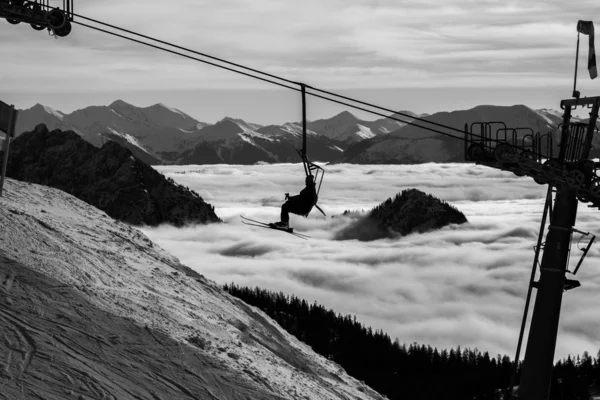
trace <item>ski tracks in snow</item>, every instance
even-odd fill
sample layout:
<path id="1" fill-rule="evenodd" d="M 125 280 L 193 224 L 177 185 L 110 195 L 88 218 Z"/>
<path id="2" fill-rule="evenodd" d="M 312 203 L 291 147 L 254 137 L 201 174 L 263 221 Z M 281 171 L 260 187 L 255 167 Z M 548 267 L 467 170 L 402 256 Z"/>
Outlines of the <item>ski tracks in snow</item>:
<path id="1" fill-rule="evenodd" d="M 2 354 L 0 357 L 0 377 L 1 381 L 12 380 L 18 381 L 26 373 L 29 366 L 36 351 L 36 344 L 24 324 L 9 311 L 9 308 L 2 307 L 0 310 L 0 326 L 2 326 L 0 337 L 0 351 Z M 0 274 L 0 294 L 8 305 L 12 305 L 15 301 L 11 295 L 12 288 L 15 283 L 15 272 L 11 269 L 8 273 Z"/>
<path id="2" fill-rule="evenodd" d="M 2 381 L 16 400 L 25 389 L 46 400 L 76 397 L 106 399 L 216 399 L 220 400 L 255 399 L 382 399 L 379 395 L 290 335 L 258 309 L 242 305 L 214 283 L 186 267 L 136 229 L 114 220 L 101 211 L 57 189 L 7 179 L 4 196 L 0 201 L 0 252 L 0 310 L 0 333 L 9 332 L 0 353 L 6 378 Z M 11 260 L 19 261 L 19 267 L 10 269 Z M 8 393 L 0 388 L 0 400 Z"/>
<path id="3" fill-rule="evenodd" d="M 0 249 L 0 399 L 89 400 L 166 400 L 174 398 L 185 400 L 235 400 L 250 399 L 283 400 L 277 396 L 200 350 L 175 341 L 167 335 L 136 324 L 130 319 L 116 316 L 99 309 L 89 302 L 77 291 L 5 257 Z"/>

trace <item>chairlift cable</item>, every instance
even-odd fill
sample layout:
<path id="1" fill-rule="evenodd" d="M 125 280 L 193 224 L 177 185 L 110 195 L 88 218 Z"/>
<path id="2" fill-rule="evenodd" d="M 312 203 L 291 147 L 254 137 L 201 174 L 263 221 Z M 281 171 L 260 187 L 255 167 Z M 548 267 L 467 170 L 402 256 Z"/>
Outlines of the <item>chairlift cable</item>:
<path id="1" fill-rule="evenodd" d="M 415 120 L 443 128 L 463 134 L 467 133 L 460 129 L 448 126 L 376 105 L 297 82 L 226 60 L 180 46 L 126 29 L 72 12 L 69 15 L 133 35 L 137 36 L 205 57 L 243 69 L 291 84 L 310 89 L 325 94 L 391 113 L 411 118 L 413 121 L 405 121 L 398 118 L 360 107 L 314 93 L 305 92 L 311 96 L 359 110 L 423 129 L 467 142 L 474 142 L 473 137 L 483 141 L 500 143 L 517 150 L 521 149 L 517 146 L 498 139 L 488 138 L 469 132 L 470 139 L 454 135 L 414 123 Z M 145 42 L 73 20 L 70 22 L 95 30 L 157 49 L 210 65 L 253 78 L 298 92 L 303 90 L 288 85 L 211 62 Z M 43 4 L 42 7 L 53 8 Z"/>
<path id="2" fill-rule="evenodd" d="M 177 55 L 203 63 L 217 67 L 276 85 L 298 92 L 302 92 L 302 89 L 297 88 L 290 86 L 248 73 L 224 66 L 208 61 L 149 43 L 100 28 L 76 21 L 73 21 L 73 23 L 104 33 L 141 44 L 173 54 Z M 461 137 L 440 131 L 411 122 L 402 120 L 392 116 L 347 103 L 342 101 L 306 91 L 306 94 L 325 100 L 380 116 L 410 125 L 451 137 L 464 141 L 465 139 Z M 349 100 L 358 102 L 374 108 L 382 108 L 377 106 L 365 103 L 348 98 Z M 458 131 L 464 134 L 464 131 L 455 128 L 437 124 L 445 128 Z M 326 93 L 330 93 L 328 92 L 305 85 L 304 86 L 308 88 Z M 471 136 L 480 137 L 475 134 Z M 494 139 L 488 139 L 494 141 Z M 303 84 L 298 85 L 303 86 Z M 390 111 L 396 113 L 398 112 Z"/>
<path id="3" fill-rule="evenodd" d="M 314 91 L 322 93 L 395 114 L 400 115 L 429 124 L 445 128 L 456 132 L 465 133 L 460 129 L 430 121 L 394 110 L 355 99 L 294 81 L 235 63 L 216 57 L 180 46 L 126 29 L 77 14 L 73 14 L 74 16 L 118 30 L 150 40 L 176 48 L 240 68 L 244 69 L 292 84 L 305 87 Z M 161 50 L 207 64 L 280 86 L 295 91 L 302 91 L 300 89 L 241 71 L 174 51 L 113 32 L 73 20 L 73 23 L 108 34 Z M 320 96 L 314 93 L 306 92 L 312 96 L 353 108 L 427 130 L 431 130 L 430 128 L 394 117 L 355 106 L 326 97 Z M 431 131 L 462 140 L 464 140 L 464 138 L 434 130 Z"/>
<path id="4" fill-rule="evenodd" d="M 82 23 L 77 21 L 73 21 L 73 23 L 95 30 L 118 37 L 154 48 L 190 59 L 224 69 L 247 76 L 280 86 L 291 90 L 300 91 L 299 89 L 289 86 L 264 78 L 253 75 L 224 66 L 204 60 L 188 55 L 145 42 L 132 38 L 113 32 L 108 31 L 101 28 L 96 27 Z"/>
<path id="5" fill-rule="evenodd" d="M 358 100 L 345 96 L 290 80 L 262 71 L 216 57 L 165 41 L 158 39 L 107 23 L 103 22 L 87 17 L 73 13 L 73 16 L 83 19 L 137 36 L 182 50 L 227 64 L 276 79 L 291 84 L 302 86 L 332 96 L 382 110 L 388 112 L 424 122 L 463 133 L 461 129 L 450 127 L 397 111 L 387 108 Z M 290 86 L 283 86 L 288 88 Z M 216 64 L 210 64 L 217 66 Z M 88 25 L 80 24 L 86 26 Z"/>
<path id="6" fill-rule="evenodd" d="M 300 83 L 284 78 L 239 64 L 200 52 L 162 40 L 158 39 L 107 23 L 96 20 L 91 18 L 76 14 L 72 14 L 81 19 L 83 19 L 114 29 L 118 30 L 150 40 L 198 55 L 240 68 L 256 73 L 260 74 L 292 84 L 297 85 L 303 85 Z"/>
<path id="7" fill-rule="evenodd" d="M 504 142 L 498 139 L 488 138 L 469 132 L 470 139 L 465 138 L 415 123 L 411 122 L 417 120 L 463 134 L 467 133 L 460 129 L 433 122 L 369 103 L 365 102 L 283 78 L 222 59 L 154 38 L 77 14 L 73 13 L 72 15 L 108 27 L 151 40 L 215 60 L 260 74 L 292 84 L 301 86 L 298 88 L 228 67 L 149 43 L 74 20 L 71 22 L 81 26 L 160 50 L 220 68 L 252 78 L 256 79 L 298 92 L 302 92 L 302 87 L 331 96 L 337 97 L 346 100 L 391 113 L 408 117 L 413 121 L 407 121 L 385 114 L 322 95 L 308 91 L 304 92 L 314 97 L 396 121 L 467 142 L 474 142 L 473 138 L 490 142 L 502 143 L 506 146 L 519 150 L 518 146 Z"/>

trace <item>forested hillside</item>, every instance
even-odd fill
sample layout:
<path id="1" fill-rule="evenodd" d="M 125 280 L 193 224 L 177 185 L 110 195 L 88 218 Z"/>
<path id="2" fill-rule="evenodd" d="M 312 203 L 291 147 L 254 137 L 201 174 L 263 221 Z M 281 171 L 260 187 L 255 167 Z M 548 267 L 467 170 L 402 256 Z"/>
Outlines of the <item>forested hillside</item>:
<path id="1" fill-rule="evenodd" d="M 366 327 L 349 315 L 343 316 L 316 303 L 309 305 L 305 300 L 257 288 L 240 287 L 232 283 L 224 286 L 225 290 L 249 304 L 260 308 L 290 333 L 310 346 L 318 353 L 340 364 L 351 376 L 363 381 L 378 392 L 387 396 L 392 400 L 413 399 L 500 399 L 500 390 L 509 387 L 514 364 L 509 356 L 500 354 L 492 356 L 483 349 L 437 349 L 425 344 L 401 344 L 398 339 L 392 340 L 385 332 Z M 600 363 L 586 352 L 582 355 L 560 361 L 555 365 L 550 400 L 589 399 L 590 388 L 594 392 L 596 378 L 600 382 Z"/>

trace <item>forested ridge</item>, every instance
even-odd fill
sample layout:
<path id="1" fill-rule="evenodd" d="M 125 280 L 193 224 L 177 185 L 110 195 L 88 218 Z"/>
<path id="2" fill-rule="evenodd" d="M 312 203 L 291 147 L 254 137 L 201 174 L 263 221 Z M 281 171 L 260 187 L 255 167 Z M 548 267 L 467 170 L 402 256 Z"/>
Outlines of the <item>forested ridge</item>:
<path id="1" fill-rule="evenodd" d="M 316 303 L 310 304 L 297 297 L 256 288 L 242 287 L 231 283 L 223 286 L 226 291 L 249 304 L 260 308 L 291 334 L 310 346 L 318 353 L 340 364 L 350 375 L 366 383 L 375 390 L 391 399 L 500 399 L 500 390 L 509 387 L 514 364 L 509 356 L 500 354 L 492 356 L 486 351 L 458 347 L 451 349 L 439 349 L 423 344 L 401 344 L 398 339 L 392 340 L 389 335 L 382 331 L 363 326 L 354 316 L 337 314 Z M 590 388 L 595 389 L 595 381 L 600 379 L 600 350 L 596 359 L 586 352 L 560 361 L 555 365 L 550 400 L 577 400 L 590 399 Z"/>
<path id="2" fill-rule="evenodd" d="M 335 234 L 336 240 L 352 240 L 369 241 L 387 238 L 396 238 L 416 233 L 422 233 L 437 230 L 452 224 L 461 224 L 469 222 L 463 213 L 446 202 L 416 189 L 406 189 L 374 207 L 366 216 L 356 212 L 345 211 L 342 215 L 354 217 L 354 221 Z"/>

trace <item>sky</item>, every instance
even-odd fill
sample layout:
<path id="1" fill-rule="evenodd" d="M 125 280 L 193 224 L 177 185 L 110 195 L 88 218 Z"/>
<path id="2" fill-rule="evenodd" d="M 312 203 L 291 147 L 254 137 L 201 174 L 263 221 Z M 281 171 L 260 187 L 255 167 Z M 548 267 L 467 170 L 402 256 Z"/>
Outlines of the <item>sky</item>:
<path id="1" fill-rule="evenodd" d="M 514 358 L 525 301 L 547 188 L 534 183 L 532 179 L 485 167 L 467 164 L 434 164 L 381 166 L 344 164 L 325 166 L 326 174 L 318 202 L 329 217 L 325 218 L 315 211 L 307 219 L 291 214 L 290 224 L 296 231 L 311 236 L 308 242 L 282 232 L 242 225 L 240 215 L 266 222 L 277 221 L 285 193 L 299 191 L 303 186 L 303 171 L 300 163 L 250 166 L 223 165 L 201 166 L 160 166 L 155 169 L 198 192 L 213 207 L 225 224 L 179 228 L 165 226 L 140 229 L 154 242 L 206 277 L 221 284 L 230 283 L 294 295 L 311 303 L 316 302 L 343 315 L 355 315 L 360 322 L 375 329 L 381 329 L 402 343 L 416 342 L 442 348 L 469 347 Z M 344 210 L 368 210 L 406 188 L 416 188 L 446 201 L 464 213 L 469 222 L 428 233 L 368 242 L 334 240 L 336 233 L 352 223 L 352 219 L 339 216 Z M 593 245 L 576 277 L 583 285 L 564 294 L 556 354 L 557 358 L 588 352 L 595 356 L 600 347 L 597 305 L 600 301 L 600 250 Z M 577 230 L 595 234 L 600 232 L 598 210 L 579 205 Z M 588 240 L 573 236 L 569 268 L 574 269 Z"/>
<path id="2" fill-rule="evenodd" d="M 243 0 L 172 0 L 168 2 L 153 0 L 100 0 L 82 2 L 75 0 L 75 9 L 78 14 L 154 37 L 298 82 L 352 96 L 390 108 L 425 113 L 466 109 L 483 104 L 508 105 L 525 104 L 533 108 L 559 108 L 560 99 L 570 98 L 572 92 L 578 19 L 589 20 L 600 13 L 600 4 L 595 0 L 568 2 L 557 0 L 402 0 L 306 0 L 302 1 L 258 0 L 250 2 Z M 160 103 L 178 108 L 199 120 L 213 123 L 228 116 L 263 124 L 297 121 L 301 116 L 299 94 L 276 86 L 76 25 L 68 37 L 55 40 L 44 31 L 38 32 L 23 24 L 15 26 L 0 20 L 0 39 L 3 49 L 0 61 L 0 100 L 24 109 L 39 103 L 67 112 L 93 105 L 106 105 L 119 98 L 140 107 Z M 590 80 L 587 70 L 587 36 L 581 38 L 578 89 L 586 96 L 598 95 L 600 80 Z M 323 101 L 309 99 L 308 118 L 312 120 L 331 116 L 345 109 Z M 376 119 L 373 115 L 355 112 L 364 119 Z M 76 21 L 97 25 L 76 17 Z"/>

